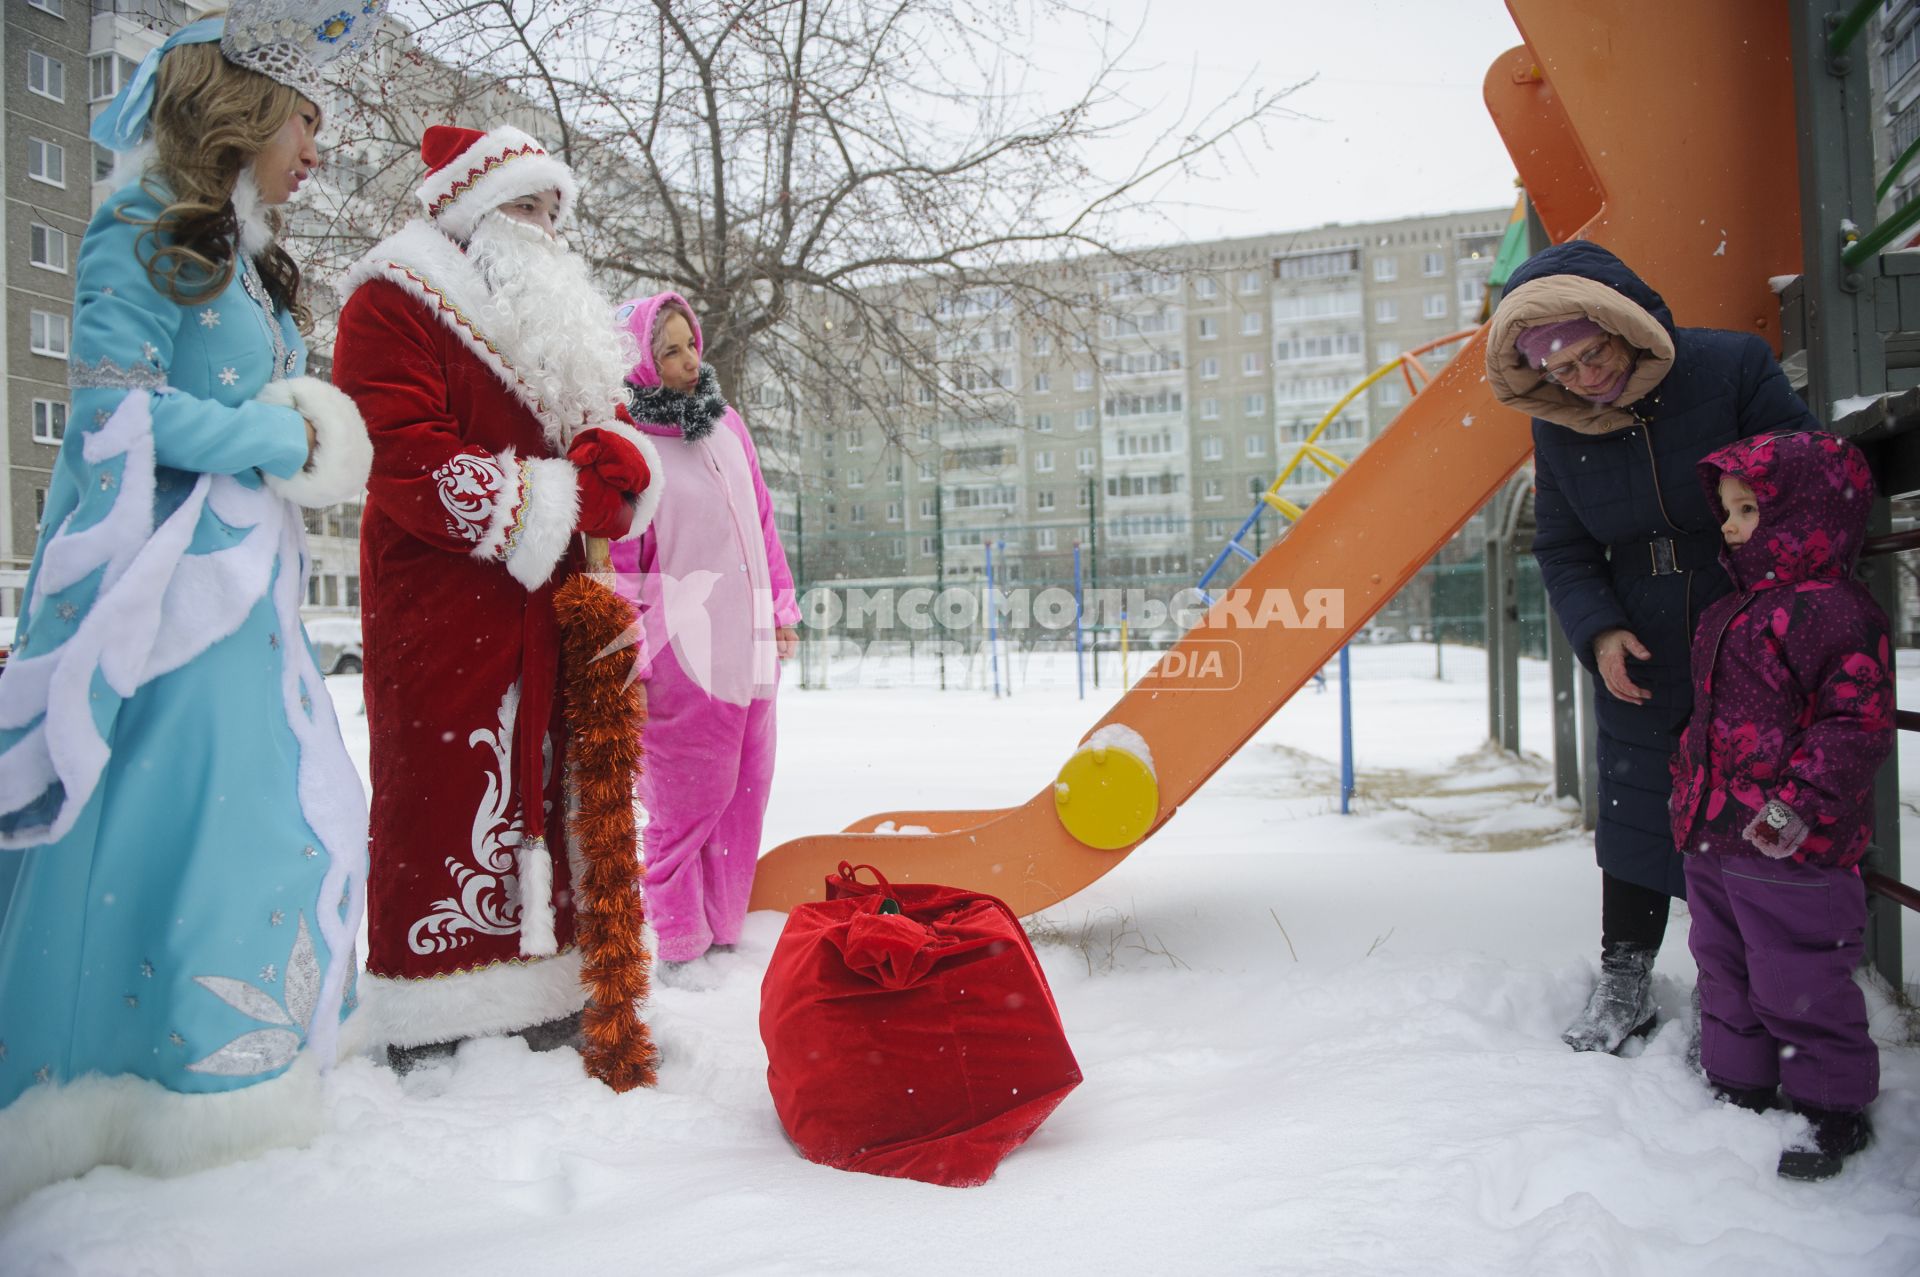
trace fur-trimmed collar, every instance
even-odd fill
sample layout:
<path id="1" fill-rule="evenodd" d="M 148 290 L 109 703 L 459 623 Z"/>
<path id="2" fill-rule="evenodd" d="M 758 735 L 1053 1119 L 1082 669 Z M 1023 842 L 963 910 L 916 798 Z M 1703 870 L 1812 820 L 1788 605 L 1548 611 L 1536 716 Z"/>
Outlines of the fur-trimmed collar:
<path id="1" fill-rule="evenodd" d="M 239 244 L 242 251 L 248 258 L 258 259 L 274 245 L 276 235 L 250 165 L 243 168 L 238 176 L 231 197 L 239 230 Z"/>
<path id="2" fill-rule="evenodd" d="M 556 453 L 564 453 L 574 432 L 553 416 L 531 387 L 516 371 L 514 352 L 478 327 L 478 317 L 492 298 L 483 277 L 459 245 L 426 220 L 414 220 L 379 244 L 347 272 L 341 284 L 341 305 L 362 285 L 376 278 L 395 284 L 434 314 L 482 364 L 489 368 L 505 387 L 540 420 L 547 441 Z"/>
<path id="3" fill-rule="evenodd" d="M 630 412 L 637 423 L 676 428 L 685 441 L 694 442 L 708 435 L 725 414 L 728 404 L 722 395 L 713 366 L 702 363 L 693 393 L 683 393 L 664 386 L 646 387 L 629 384 Z"/>

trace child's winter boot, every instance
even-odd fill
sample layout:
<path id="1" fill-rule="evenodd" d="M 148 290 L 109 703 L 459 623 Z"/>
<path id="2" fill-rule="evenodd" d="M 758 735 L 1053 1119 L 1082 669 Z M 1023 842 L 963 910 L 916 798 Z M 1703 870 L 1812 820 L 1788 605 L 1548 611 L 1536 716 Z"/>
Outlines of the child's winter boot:
<path id="1" fill-rule="evenodd" d="M 1795 1140 L 1780 1156 L 1777 1173 L 1782 1177 L 1802 1181 L 1819 1181 L 1833 1177 L 1841 1171 L 1848 1156 L 1863 1149 L 1872 1139 L 1871 1123 L 1864 1111 L 1824 1109 L 1795 1102 L 1794 1109 L 1809 1120 L 1811 1135 Z"/>

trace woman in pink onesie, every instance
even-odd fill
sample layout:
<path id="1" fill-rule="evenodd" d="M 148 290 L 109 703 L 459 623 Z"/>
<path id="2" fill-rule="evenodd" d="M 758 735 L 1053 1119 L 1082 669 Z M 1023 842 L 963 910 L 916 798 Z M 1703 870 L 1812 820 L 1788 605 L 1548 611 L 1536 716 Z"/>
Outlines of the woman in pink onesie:
<path id="1" fill-rule="evenodd" d="M 673 292 L 622 303 L 615 318 L 635 336 L 641 355 L 629 377 L 630 411 L 639 429 L 654 438 L 662 463 L 661 502 L 653 523 L 639 541 L 614 544 L 612 554 L 623 592 L 637 603 L 640 616 L 639 673 L 644 682 L 648 713 L 639 794 L 649 816 L 643 839 L 648 911 L 657 933 L 657 957 L 678 964 L 700 957 L 710 946 L 736 943 L 747 911 L 774 762 L 778 661 L 794 650 L 799 609 L 754 446 L 741 416 L 723 400 L 713 369 L 701 362 L 702 331 L 687 301 Z"/>

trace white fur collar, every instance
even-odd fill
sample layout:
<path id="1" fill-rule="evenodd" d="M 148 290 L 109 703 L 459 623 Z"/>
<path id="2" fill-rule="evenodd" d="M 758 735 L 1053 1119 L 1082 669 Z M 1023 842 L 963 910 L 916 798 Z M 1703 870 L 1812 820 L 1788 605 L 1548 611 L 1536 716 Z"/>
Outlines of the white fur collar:
<path id="1" fill-rule="evenodd" d="M 459 245 L 427 221 L 416 219 L 376 246 L 347 272 L 342 281 L 342 306 L 357 288 L 375 278 L 395 284 L 422 304 L 453 332 L 473 355 L 489 368 L 506 388 L 540 420 L 547 441 L 555 452 L 564 452 L 572 433 L 556 419 L 515 369 L 513 352 L 479 328 L 477 318 L 491 298 L 484 280 Z"/>
<path id="2" fill-rule="evenodd" d="M 247 257 L 257 259 L 273 246 L 275 235 L 252 168 L 249 164 L 241 170 L 231 196 L 238 222 L 240 247 Z"/>

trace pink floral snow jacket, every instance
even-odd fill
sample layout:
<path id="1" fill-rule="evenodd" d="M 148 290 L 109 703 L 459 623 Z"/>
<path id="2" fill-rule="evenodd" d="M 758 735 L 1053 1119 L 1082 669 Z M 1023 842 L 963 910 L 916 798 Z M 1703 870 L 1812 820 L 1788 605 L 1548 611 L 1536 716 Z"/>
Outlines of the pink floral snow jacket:
<path id="1" fill-rule="evenodd" d="M 1713 603 L 1702 616 L 1691 647 L 1695 706 L 1672 765 L 1671 828 L 1682 853 L 1744 849 L 1741 832 L 1770 798 L 1778 798 L 1807 824 L 1810 832 L 1794 858 L 1847 867 L 1859 861 L 1872 834 L 1872 789 L 1876 771 L 1892 750 L 1894 727 L 1889 621 L 1864 586 L 1852 578 L 1875 493 L 1870 470 L 1858 447 L 1831 434 L 1805 431 L 1744 439 L 1706 456 L 1697 467 L 1712 509 L 1724 521 L 1717 485 L 1723 472 L 1741 478 L 1757 494 L 1758 522 L 1749 541 L 1720 555 L 1737 592 Z"/>

